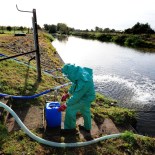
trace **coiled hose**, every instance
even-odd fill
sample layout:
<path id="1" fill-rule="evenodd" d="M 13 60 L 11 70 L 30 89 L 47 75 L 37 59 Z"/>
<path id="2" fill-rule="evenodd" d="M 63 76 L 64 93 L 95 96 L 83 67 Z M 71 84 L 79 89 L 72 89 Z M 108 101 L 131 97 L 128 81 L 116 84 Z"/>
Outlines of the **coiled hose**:
<path id="1" fill-rule="evenodd" d="M 104 136 L 99 138 L 94 139 L 90 141 L 83 142 L 69 143 L 61 143 L 49 141 L 39 137 L 32 133 L 23 123 L 17 115 L 10 107 L 5 104 L 1 102 L 0 103 L 0 107 L 2 107 L 10 113 L 15 119 L 18 124 L 21 128 L 27 135 L 33 139 L 38 142 L 49 146 L 58 147 L 63 147 L 61 148 L 70 147 L 77 147 L 84 146 L 99 142 L 100 141 L 112 138 L 117 138 L 122 135 L 120 134 L 122 133 L 117 134 L 113 134 Z"/>

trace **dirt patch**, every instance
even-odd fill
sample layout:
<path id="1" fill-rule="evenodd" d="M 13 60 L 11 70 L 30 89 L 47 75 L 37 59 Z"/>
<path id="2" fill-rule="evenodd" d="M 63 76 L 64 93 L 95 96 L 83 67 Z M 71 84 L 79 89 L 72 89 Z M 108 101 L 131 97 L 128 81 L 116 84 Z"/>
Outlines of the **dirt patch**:
<path id="1" fill-rule="evenodd" d="M 29 106 L 31 107 L 26 107 L 18 108 L 14 109 L 15 112 L 18 116 L 28 129 L 32 130 L 35 129 L 43 127 L 43 109 L 38 106 Z M 7 121 L 7 125 L 6 123 L 9 132 L 14 131 L 20 130 L 20 128 L 19 126 L 16 122 L 14 118 L 10 115 Z"/>

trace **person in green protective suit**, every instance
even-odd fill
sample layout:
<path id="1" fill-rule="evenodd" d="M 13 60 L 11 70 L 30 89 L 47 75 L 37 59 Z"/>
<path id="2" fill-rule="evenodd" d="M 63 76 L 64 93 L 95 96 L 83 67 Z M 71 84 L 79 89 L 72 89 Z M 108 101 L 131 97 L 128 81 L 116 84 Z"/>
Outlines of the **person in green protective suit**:
<path id="1" fill-rule="evenodd" d="M 89 68 L 77 66 L 70 64 L 65 64 L 62 69 L 62 73 L 66 75 L 68 79 L 72 82 L 72 84 L 69 90 L 69 98 L 66 102 L 66 106 L 67 106 L 64 124 L 64 129 L 69 131 L 71 130 L 75 130 L 76 128 L 76 116 L 77 112 L 80 112 L 82 115 L 84 119 L 84 126 L 81 127 L 84 129 L 86 130 L 84 131 L 90 132 L 91 128 L 91 111 L 90 113 L 91 102 L 94 101 L 95 97 L 94 83 L 93 80 L 93 70 Z M 62 97 L 64 101 L 68 96 L 68 94 L 67 93 L 65 98 L 65 96 Z"/>

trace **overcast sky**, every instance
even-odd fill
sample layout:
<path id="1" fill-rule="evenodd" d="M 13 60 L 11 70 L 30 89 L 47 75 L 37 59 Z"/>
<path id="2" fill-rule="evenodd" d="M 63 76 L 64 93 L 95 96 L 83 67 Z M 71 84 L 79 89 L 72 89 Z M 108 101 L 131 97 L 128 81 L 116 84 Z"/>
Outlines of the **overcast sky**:
<path id="1" fill-rule="evenodd" d="M 0 25 L 6 26 L 10 25 L 11 26 L 25 26 L 32 27 L 32 20 L 31 22 L 32 14 L 30 13 L 26 13 L 18 12 L 16 8 L 16 4 L 18 5 L 19 9 L 28 11 L 32 11 L 33 7 L 37 12 L 37 22 L 41 27 L 45 24 L 50 24 L 65 23 L 68 27 L 72 27 L 78 29 L 93 29 L 97 26 L 101 28 L 108 28 L 118 30 L 123 30 L 127 28 L 130 28 L 138 22 L 145 24 L 145 23 L 149 23 L 151 27 L 155 30 L 155 0 L 2 0 L 0 4 Z"/>

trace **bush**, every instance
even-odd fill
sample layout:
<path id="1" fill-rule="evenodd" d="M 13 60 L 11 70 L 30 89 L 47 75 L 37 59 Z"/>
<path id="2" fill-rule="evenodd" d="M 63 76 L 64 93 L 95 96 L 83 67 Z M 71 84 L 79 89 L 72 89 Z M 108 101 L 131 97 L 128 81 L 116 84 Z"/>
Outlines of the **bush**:
<path id="1" fill-rule="evenodd" d="M 143 47 L 144 42 L 140 37 L 136 36 L 132 36 L 134 35 L 130 36 L 126 39 L 125 44 L 126 46 L 137 47 Z"/>
<path id="2" fill-rule="evenodd" d="M 119 36 L 118 34 L 117 36 L 113 36 L 112 41 L 113 41 L 118 44 L 123 45 L 124 45 L 125 41 L 127 37 L 128 36 L 122 35 Z"/>
<path id="3" fill-rule="evenodd" d="M 99 34 L 97 37 L 98 40 L 105 42 L 110 42 L 112 39 L 112 35 L 108 34 Z"/>

